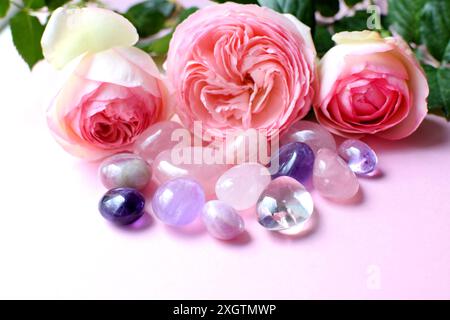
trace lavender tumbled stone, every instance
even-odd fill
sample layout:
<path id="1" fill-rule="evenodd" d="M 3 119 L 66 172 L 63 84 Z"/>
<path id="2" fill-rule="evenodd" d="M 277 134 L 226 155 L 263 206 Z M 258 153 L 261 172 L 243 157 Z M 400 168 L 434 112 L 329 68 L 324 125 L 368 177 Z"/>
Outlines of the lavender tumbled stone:
<path id="1" fill-rule="evenodd" d="M 158 187 L 152 199 L 152 209 L 157 218 L 169 225 L 176 226 L 181 226 L 186 225 L 194 221 L 199 215 L 205 203 L 205 195 L 203 189 L 196 181 L 190 179 L 180 178 L 178 179 L 170 180 Z"/>
<path id="2" fill-rule="evenodd" d="M 99 211 L 104 218 L 116 224 L 123 225 L 131 224 L 140 218 L 144 213 L 145 199 L 141 193 L 134 189 L 130 188 L 116 188 L 108 191 L 102 198 L 99 203 Z"/>
<path id="3" fill-rule="evenodd" d="M 278 168 L 275 172 L 271 169 L 272 178 L 274 179 L 281 176 L 288 176 L 293 178 L 303 184 L 305 184 L 311 176 L 313 169 L 315 156 L 313 151 L 307 144 L 300 142 L 293 142 L 285 145 L 280 148 L 275 156 L 273 156 L 271 162 L 272 166 L 276 165 L 278 160 Z"/>
<path id="4" fill-rule="evenodd" d="M 365 143 L 359 140 L 352 139 L 348 139 L 343 142 L 339 147 L 338 152 L 341 157 L 346 161 L 351 170 L 355 173 L 359 175 L 369 175 L 375 171 L 377 165 L 378 159 L 375 152 Z"/>
<path id="5" fill-rule="evenodd" d="M 223 240 L 230 240 L 235 238 L 241 234 L 244 230 L 244 221 L 234 208 L 222 201 L 218 200 L 212 200 L 206 203 L 202 211 L 202 219 L 209 233 L 214 237 Z"/>

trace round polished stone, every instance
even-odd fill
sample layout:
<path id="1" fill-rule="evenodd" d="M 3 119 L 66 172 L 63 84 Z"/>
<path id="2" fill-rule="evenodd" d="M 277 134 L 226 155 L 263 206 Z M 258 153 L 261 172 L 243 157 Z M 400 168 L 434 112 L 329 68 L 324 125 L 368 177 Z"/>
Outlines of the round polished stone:
<path id="1" fill-rule="evenodd" d="M 176 226 L 181 226 L 186 225 L 194 221 L 199 215 L 205 203 L 205 195 L 201 186 L 194 180 L 179 178 L 167 182 L 158 187 L 152 199 L 152 208 L 154 213 L 160 220 L 169 225 Z"/>
<path id="2" fill-rule="evenodd" d="M 349 168 L 346 162 L 333 151 L 329 149 L 320 149 L 317 155 L 314 166 L 313 177 L 313 183 L 316 190 L 323 196 L 327 198 L 340 201 L 350 199 L 357 194 L 359 187 L 359 182 L 353 171 Z"/>
<path id="3" fill-rule="evenodd" d="M 99 175 L 102 183 L 107 189 L 122 187 L 126 187 L 138 189 L 142 189 L 146 187 L 150 181 L 151 177 L 151 170 L 147 163 L 140 157 L 131 153 L 119 153 L 121 154 L 116 154 L 104 160 L 99 167 Z"/>
<path id="4" fill-rule="evenodd" d="M 217 198 L 230 205 L 237 210 L 245 210 L 255 205 L 261 193 L 270 182 L 271 178 L 270 174 L 267 168 L 257 163 L 245 163 L 233 167 L 224 173 L 217 181 L 215 188 Z"/>
<path id="5" fill-rule="evenodd" d="M 339 147 L 338 151 L 340 156 L 345 160 L 352 171 L 359 175 L 369 175 L 375 171 L 377 165 L 378 159 L 376 153 L 365 143 L 359 140 L 352 139 L 348 139 L 343 142 Z"/>
<path id="6" fill-rule="evenodd" d="M 291 177 L 283 176 L 272 181 L 262 193 L 258 201 L 256 206 L 258 221 L 264 228 L 271 230 L 285 230 L 296 227 L 310 218 L 314 210 L 313 200 L 310 194 L 301 183 Z"/>
<path id="7" fill-rule="evenodd" d="M 170 149 L 176 146 L 180 143 L 173 135 L 174 131 L 178 129 L 183 129 L 182 125 L 176 122 L 170 121 L 163 121 L 152 125 L 141 134 L 136 140 L 134 144 L 134 152 L 138 154 L 150 164 L 151 164 L 158 155 L 160 153 L 165 150 Z"/>
<path id="8" fill-rule="evenodd" d="M 292 142 L 281 147 L 271 161 L 271 168 L 272 178 L 274 179 L 281 176 L 289 176 L 304 184 L 308 181 L 312 174 L 315 156 L 311 148 L 307 144 L 299 142 Z"/>
<path id="9" fill-rule="evenodd" d="M 202 211 L 202 219 L 209 233 L 214 237 L 223 240 L 230 240 L 235 238 L 244 232 L 244 222 L 241 216 L 237 212 L 236 210 L 227 204 L 219 200 L 212 200 L 206 203 Z"/>
<path id="10" fill-rule="evenodd" d="M 172 150 L 167 150 L 160 153 L 152 164 L 154 177 L 160 184 L 176 178 L 187 178 L 195 180 L 202 186 L 207 197 L 215 196 L 215 187 L 217 179 L 231 166 L 224 164 L 214 164 L 203 160 L 205 154 L 213 152 L 213 150 L 209 148 L 193 147 L 185 147 L 177 150 L 177 152 L 172 152 Z M 187 155 L 185 160 L 181 158 L 182 155 Z M 179 155 L 181 159 L 177 159 Z"/>
<path id="11" fill-rule="evenodd" d="M 141 217 L 144 214 L 145 200 L 144 196 L 138 191 L 132 188 L 116 188 L 108 191 L 101 199 L 98 207 L 101 214 L 104 218 L 116 224 L 123 225 L 131 224 Z"/>
<path id="12" fill-rule="evenodd" d="M 292 125 L 281 137 L 281 146 L 293 142 L 302 142 L 308 144 L 316 155 L 318 150 L 322 148 L 327 148 L 332 150 L 336 150 L 336 145 L 335 140 L 329 131 L 320 125 L 314 122 L 303 120 L 301 120 Z"/>

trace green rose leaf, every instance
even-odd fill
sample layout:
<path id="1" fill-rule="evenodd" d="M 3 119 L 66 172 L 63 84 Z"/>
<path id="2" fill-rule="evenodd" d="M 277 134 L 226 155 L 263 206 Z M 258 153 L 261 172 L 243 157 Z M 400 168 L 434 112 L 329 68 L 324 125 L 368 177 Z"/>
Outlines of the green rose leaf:
<path id="1" fill-rule="evenodd" d="M 443 59 L 442 59 L 444 64 L 450 64 L 450 40 L 447 45 L 446 49 L 444 53 Z"/>
<path id="2" fill-rule="evenodd" d="M 334 30 L 337 34 L 337 32 L 348 31 L 359 31 L 366 30 L 367 28 L 367 21 L 370 15 L 365 11 L 356 11 L 355 15 L 353 16 L 345 17 L 335 22 L 334 26 Z"/>
<path id="3" fill-rule="evenodd" d="M 46 4 L 45 0 L 24 0 L 23 2 L 25 7 L 27 8 L 34 9 L 38 9 L 42 8 L 46 6 Z"/>
<path id="4" fill-rule="evenodd" d="M 317 25 L 316 28 L 314 36 L 314 41 L 318 55 L 321 57 L 330 49 L 334 46 L 334 43 L 331 38 L 332 36 L 326 26 L 321 26 Z"/>
<path id="5" fill-rule="evenodd" d="M 0 0 L 0 18 L 5 17 L 9 9 L 10 5 L 10 1 L 8 0 Z"/>
<path id="6" fill-rule="evenodd" d="M 11 31 L 14 45 L 21 56 L 28 65 L 30 69 L 39 61 L 43 58 L 42 48 L 40 43 L 44 28 L 37 18 L 28 14 L 27 12 L 21 11 L 12 18 L 10 22 Z"/>
<path id="7" fill-rule="evenodd" d="M 232 2 L 243 4 L 258 4 L 258 0 L 233 0 Z M 213 0 L 216 2 L 223 3 L 228 2 L 231 0 Z"/>
<path id="8" fill-rule="evenodd" d="M 169 44 L 176 26 L 186 19 L 189 16 L 193 13 L 199 9 L 196 7 L 191 7 L 181 11 L 177 19 L 176 25 L 171 32 L 160 38 L 155 39 L 148 43 L 144 45 L 138 46 L 145 51 L 155 56 L 159 56 L 164 55 L 168 52 Z"/>
<path id="9" fill-rule="evenodd" d="M 339 10 L 339 0 L 317 0 L 316 3 L 317 10 L 319 11 L 322 16 L 327 17 L 331 17 L 337 14 Z"/>
<path id="10" fill-rule="evenodd" d="M 422 42 L 427 46 L 428 50 L 437 60 L 441 61 L 443 58 L 450 39 L 450 1 L 446 0 L 434 0 L 426 3 L 422 10 L 421 15 L 420 34 Z"/>
<path id="11" fill-rule="evenodd" d="M 364 0 L 344 0 L 345 4 L 350 7 L 352 7 L 358 3 L 362 2 Z"/>
<path id="12" fill-rule="evenodd" d="M 167 18 L 171 16 L 175 8 L 175 4 L 166 0 L 149 0 L 137 4 L 131 7 L 124 15 L 136 28 L 138 32 L 141 37 L 147 37 L 156 33 L 163 28 Z"/>
<path id="13" fill-rule="evenodd" d="M 446 119 L 450 121 L 450 68 L 443 67 L 437 68 L 427 65 L 423 65 L 424 69 L 426 73 L 430 89 L 430 93 L 428 99 L 428 108 L 430 112 L 435 114 L 442 115 L 446 117 Z"/>
<path id="14" fill-rule="evenodd" d="M 428 0 L 389 0 L 388 5 L 388 20 L 394 30 L 398 33 L 408 42 L 413 42 L 418 43 L 420 39 L 419 30 L 421 9 L 425 4 Z"/>
<path id="15" fill-rule="evenodd" d="M 278 12 L 283 13 L 288 13 L 293 15 L 301 21 L 307 25 L 314 29 L 315 25 L 315 15 L 314 17 L 315 9 L 315 0 L 258 0 L 259 4 L 262 6 L 268 7 Z"/>
<path id="16" fill-rule="evenodd" d="M 57 8 L 62 6 L 70 1 L 71 0 L 45 0 L 45 3 L 49 10 L 53 11 L 53 10 L 57 9 Z"/>

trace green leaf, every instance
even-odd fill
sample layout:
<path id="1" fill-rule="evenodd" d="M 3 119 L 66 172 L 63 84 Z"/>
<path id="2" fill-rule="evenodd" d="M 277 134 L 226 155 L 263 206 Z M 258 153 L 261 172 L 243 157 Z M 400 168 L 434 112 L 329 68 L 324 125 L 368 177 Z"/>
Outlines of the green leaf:
<path id="1" fill-rule="evenodd" d="M 364 0 L 344 0 L 345 3 L 348 7 L 352 7 L 358 3 L 362 2 Z"/>
<path id="2" fill-rule="evenodd" d="M 334 30 L 337 34 L 337 32 L 348 31 L 359 31 L 366 30 L 367 28 L 367 19 L 368 19 L 370 15 L 365 11 L 356 11 L 354 16 L 346 17 L 343 18 L 335 22 L 334 26 Z"/>
<path id="3" fill-rule="evenodd" d="M 314 41 L 318 55 L 321 57 L 330 49 L 334 46 L 334 43 L 331 38 L 331 34 L 327 28 L 326 26 L 317 25 L 316 28 L 314 36 Z"/>
<path id="4" fill-rule="evenodd" d="M 441 60 L 443 60 L 443 64 L 450 64 L 450 40 L 447 45 L 446 49 L 444 53 L 443 59 Z"/>
<path id="5" fill-rule="evenodd" d="M 186 19 L 192 14 L 198 10 L 200 8 L 196 7 L 192 7 L 185 9 L 182 11 L 180 13 L 177 19 L 177 23 L 175 27 Z"/>
<path id="6" fill-rule="evenodd" d="M 164 55 L 168 52 L 169 46 L 170 41 L 173 35 L 173 33 L 177 25 L 184 21 L 186 18 L 199 9 L 196 7 L 190 7 L 180 12 L 180 13 L 177 19 L 176 25 L 171 32 L 160 38 L 153 40 L 145 45 L 139 47 L 154 56 L 159 56 Z"/>
<path id="7" fill-rule="evenodd" d="M 430 93 L 428 99 L 428 108 L 430 112 L 436 114 L 445 116 L 447 120 L 450 120 L 450 68 L 443 67 L 437 68 L 427 65 L 423 65 L 424 69 L 426 73 L 430 90 Z"/>
<path id="8" fill-rule="evenodd" d="M 70 1 L 71 0 L 45 0 L 46 5 L 48 8 L 48 9 L 52 11 L 62 6 Z"/>
<path id="9" fill-rule="evenodd" d="M 9 9 L 10 5 L 10 1 L 8 0 L 0 0 L 0 18 L 5 17 Z"/>
<path id="10" fill-rule="evenodd" d="M 175 7 L 175 4 L 166 0 L 149 0 L 137 4 L 131 7 L 124 15 L 136 28 L 138 32 L 141 37 L 147 37 L 160 31 L 164 26 L 166 19 L 170 17 L 174 11 Z"/>
<path id="11" fill-rule="evenodd" d="M 319 11 L 322 16 L 327 17 L 331 17 L 337 14 L 339 10 L 339 0 L 317 0 L 316 3 L 317 10 Z"/>
<path id="12" fill-rule="evenodd" d="M 315 22 L 315 15 L 314 17 L 315 9 L 315 0 L 258 0 L 259 4 L 262 6 L 268 7 L 278 12 L 283 13 L 289 13 L 295 16 L 301 21 L 311 27 L 314 32 Z"/>
<path id="13" fill-rule="evenodd" d="M 426 3 L 422 10 L 421 15 L 420 33 L 422 42 L 427 46 L 428 50 L 436 59 L 440 61 L 443 59 L 445 51 L 450 39 L 450 1 L 446 0 L 433 0 Z"/>
<path id="14" fill-rule="evenodd" d="M 419 33 L 420 17 L 420 13 L 422 8 L 428 0 L 389 0 L 388 5 L 388 20 L 393 29 L 399 34 L 408 42 L 412 42 L 419 43 L 420 37 Z"/>
<path id="15" fill-rule="evenodd" d="M 46 6 L 45 0 L 24 0 L 23 2 L 25 7 L 27 8 L 34 9 L 38 9 L 42 8 Z"/>
<path id="16" fill-rule="evenodd" d="M 257 4 L 258 2 L 258 0 L 233 0 L 232 2 L 244 4 Z M 215 2 L 222 3 L 228 2 L 231 0 L 214 0 Z"/>
<path id="17" fill-rule="evenodd" d="M 153 55 L 162 55 L 167 53 L 169 48 L 169 44 L 173 34 L 172 32 L 160 38 L 154 40 L 147 45 L 144 49 L 147 52 L 152 54 Z"/>
<path id="18" fill-rule="evenodd" d="M 13 42 L 17 50 L 24 60 L 28 65 L 30 69 L 39 61 L 43 58 L 42 50 L 40 42 L 44 29 L 44 27 L 35 16 L 31 16 L 26 12 L 22 11 L 18 13 L 11 19 L 10 24 Z"/>

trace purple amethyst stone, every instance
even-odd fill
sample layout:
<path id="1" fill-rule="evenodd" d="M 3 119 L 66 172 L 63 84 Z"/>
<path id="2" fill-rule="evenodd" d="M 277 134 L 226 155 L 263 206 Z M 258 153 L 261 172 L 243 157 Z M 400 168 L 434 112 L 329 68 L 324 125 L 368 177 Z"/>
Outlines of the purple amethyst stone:
<path id="1" fill-rule="evenodd" d="M 117 188 L 107 191 L 106 193 L 99 202 L 99 211 L 104 218 L 118 225 L 127 225 L 132 223 L 139 219 L 144 214 L 145 200 L 144 196 L 138 191 L 132 188 Z"/>
<path id="2" fill-rule="evenodd" d="M 292 142 L 283 146 L 279 149 L 277 154 L 272 157 L 271 164 L 271 168 L 275 168 L 278 160 L 278 168 L 274 173 L 271 169 L 272 176 L 272 179 L 282 176 L 289 176 L 304 184 L 309 180 L 312 174 L 315 156 L 313 151 L 307 144 L 300 142 Z"/>

